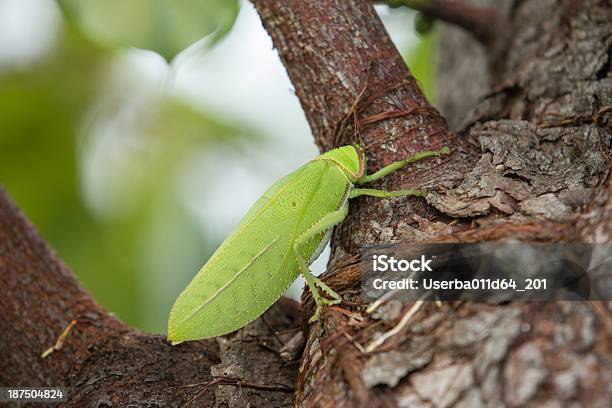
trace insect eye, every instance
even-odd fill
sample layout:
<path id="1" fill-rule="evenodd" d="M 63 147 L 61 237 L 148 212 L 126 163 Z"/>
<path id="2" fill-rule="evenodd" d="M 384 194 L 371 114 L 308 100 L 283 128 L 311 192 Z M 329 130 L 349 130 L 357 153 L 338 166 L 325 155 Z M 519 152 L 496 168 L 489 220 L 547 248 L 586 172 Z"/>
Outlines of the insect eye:
<path id="1" fill-rule="evenodd" d="M 291 207 L 295 208 L 297 206 L 297 202 L 293 201 L 291 203 Z"/>

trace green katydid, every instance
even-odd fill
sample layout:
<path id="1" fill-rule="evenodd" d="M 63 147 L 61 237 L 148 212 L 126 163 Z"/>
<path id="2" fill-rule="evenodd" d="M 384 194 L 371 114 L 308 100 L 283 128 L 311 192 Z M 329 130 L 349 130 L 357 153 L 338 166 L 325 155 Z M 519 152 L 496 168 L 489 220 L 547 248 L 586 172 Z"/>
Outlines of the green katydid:
<path id="1" fill-rule="evenodd" d="M 354 186 L 379 179 L 413 162 L 429 157 L 450 153 L 450 149 L 445 147 L 438 151 L 424 151 L 404 160 L 395 162 L 370 175 L 366 175 L 365 155 L 360 147 L 349 145 L 334 149 L 314 159 L 272 185 L 255 204 L 178 297 L 170 313 L 168 325 L 168 339 L 175 344 L 185 341 L 219 336 L 239 329 L 263 314 L 282 294 L 301 272 L 318 308 L 310 321 L 317 321 L 324 305 L 341 303 L 341 297 L 309 271 L 309 264 L 317 258 L 328 241 L 333 227 L 338 224 L 347 216 L 349 199 L 364 195 L 379 197 L 411 196 L 423 196 L 426 191 L 413 189 L 390 191 L 360 188 Z M 330 300 L 319 293 L 317 286 L 329 295 Z"/>

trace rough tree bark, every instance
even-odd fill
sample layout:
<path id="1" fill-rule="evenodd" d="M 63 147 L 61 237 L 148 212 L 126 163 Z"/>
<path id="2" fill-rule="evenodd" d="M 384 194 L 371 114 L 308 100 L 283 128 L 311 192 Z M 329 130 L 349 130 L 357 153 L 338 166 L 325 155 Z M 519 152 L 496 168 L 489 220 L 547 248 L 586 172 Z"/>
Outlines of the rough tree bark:
<path id="1" fill-rule="evenodd" d="M 235 335 L 217 340 L 191 342 L 173 347 L 160 335 L 142 333 L 125 325 L 101 308 L 82 287 L 68 268 L 60 262 L 4 192 L 0 191 L 0 287 L 4 295 L 0 299 L 0 386 L 61 386 L 70 388 L 69 401 L 61 406 L 67 407 L 130 406 L 186 407 L 203 406 L 234 402 L 241 406 L 247 401 L 256 406 L 291 404 L 296 367 L 285 365 L 277 353 L 289 335 L 276 335 L 274 331 L 285 331 L 295 326 L 299 314 L 296 305 L 288 300 L 278 303 L 261 318 Z M 43 359 L 41 354 L 54 345 L 73 319 L 77 323 L 69 330 L 61 347 Z"/>
<path id="2" fill-rule="evenodd" d="M 358 304 L 359 268 L 350 259 L 362 244 L 393 241 L 468 242 L 513 239 L 543 242 L 580 240 L 590 242 L 609 242 L 608 178 L 610 139 L 607 114 L 612 97 L 609 63 L 612 25 L 609 5 L 604 1 L 509 1 L 500 9 L 507 14 L 506 36 L 482 49 L 464 39 L 444 38 L 458 46 L 448 56 L 446 47 L 439 59 L 456 62 L 456 67 L 476 65 L 480 77 L 474 79 L 474 70 L 450 73 L 455 64 L 450 65 L 441 84 L 443 108 L 459 132 L 453 137 L 425 101 L 370 7 L 361 1 L 295 2 L 260 0 L 254 2 L 291 77 L 317 142 L 323 151 L 336 143 L 339 129 L 360 138 L 367 148 L 369 162 L 378 167 L 414 151 L 450 144 L 455 154 L 445 162 L 419 164 L 389 181 L 387 188 L 431 186 L 425 205 L 417 200 L 380 201 L 363 199 L 351 208 L 351 216 L 335 232 L 327 282 L 348 300 Z M 558 303 L 512 303 L 496 306 L 474 303 L 422 307 L 408 328 L 389 340 L 378 353 L 363 353 L 362 346 L 395 325 L 404 312 L 391 307 L 370 318 L 360 306 L 344 310 L 329 308 L 321 323 L 310 328 L 296 388 L 296 402 L 303 406 L 519 406 L 523 404 L 605 406 L 611 401 L 610 304 Z M 471 113 L 468 95 L 474 100 L 486 96 Z M 469 49 L 485 57 L 469 62 Z M 346 116 L 351 126 L 343 126 Z"/>
<path id="3" fill-rule="evenodd" d="M 57 385 L 71 387 L 69 406 L 288 406 L 294 402 L 301 406 L 478 406 L 563 405 L 607 406 L 612 397 L 610 303 L 511 303 L 495 306 L 476 303 L 426 305 L 418 311 L 407 328 L 387 341 L 376 353 L 363 353 L 359 348 L 393 327 L 406 311 L 389 306 L 368 317 L 359 303 L 359 270 L 353 259 L 362 244 L 393 241 L 468 242 L 511 239 L 546 242 L 565 240 L 609 242 L 612 236 L 612 184 L 609 180 L 612 18 L 607 0 L 518 0 L 501 2 L 508 28 L 501 40 L 482 47 L 464 34 L 449 30 L 442 39 L 440 105 L 455 133 L 449 132 L 442 116 L 428 104 L 386 33 L 371 4 L 362 0 L 253 0 L 288 72 L 320 149 L 357 140 L 364 144 L 372 170 L 420 150 L 450 145 L 454 154 L 408 168 L 380 184 L 386 188 L 429 187 L 430 193 L 424 199 L 355 200 L 349 218 L 336 229 L 332 243 L 333 254 L 325 280 L 350 302 L 341 308 L 327 308 L 319 324 L 301 326 L 307 339 L 300 366 L 285 363 L 279 352 L 293 334 L 274 334 L 298 326 L 296 304 L 281 301 L 259 320 L 230 336 L 171 347 L 161 336 L 141 333 L 124 325 L 97 305 L 56 257 L 4 193 L 0 194 L 0 287 L 6 295 L 0 298 L 0 385 Z M 43 360 L 39 355 L 54 344 L 72 320 L 77 320 L 60 348 Z M 302 316 L 312 314 L 312 301 L 306 296 Z"/>

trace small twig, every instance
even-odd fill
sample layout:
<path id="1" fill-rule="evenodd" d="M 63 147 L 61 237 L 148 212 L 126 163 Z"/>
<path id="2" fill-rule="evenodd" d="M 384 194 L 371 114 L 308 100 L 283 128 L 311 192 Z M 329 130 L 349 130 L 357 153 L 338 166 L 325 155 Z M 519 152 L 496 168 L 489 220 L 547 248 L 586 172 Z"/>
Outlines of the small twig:
<path id="1" fill-rule="evenodd" d="M 46 358 L 55 351 L 59 351 L 62 347 L 68 335 L 77 322 L 76 320 L 72 320 L 60 335 L 53 346 L 48 349 L 41 354 L 41 358 Z"/>
<path id="2" fill-rule="evenodd" d="M 299 327 L 294 328 L 281 331 L 278 331 L 277 333 L 279 336 L 296 333 L 297 332 L 300 330 Z"/>
<path id="3" fill-rule="evenodd" d="M 282 341 L 279 338 L 280 334 L 274 329 L 271 326 L 267 321 L 265 318 L 265 314 L 263 315 L 261 315 L 261 319 L 264 324 L 268 330 L 272 333 L 273 333 L 274 337 L 273 337 L 279 344 L 281 346 L 283 345 Z"/>
<path id="4" fill-rule="evenodd" d="M 294 387 L 289 386 L 282 384 L 265 384 L 252 382 L 238 378 L 230 377 L 214 377 L 215 381 L 218 380 L 217 384 L 222 385 L 238 386 L 240 387 L 258 389 L 264 390 L 286 392 L 291 393 L 294 391 Z"/>
<path id="5" fill-rule="evenodd" d="M 605 114 L 609 112 L 612 112 L 612 105 L 608 105 L 599 109 L 598 111 L 593 118 L 593 121 L 597 124 L 601 124 L 602 121 Z"/>
<path id="6" fill-rule="evenodd" d="M 347 316 L 348 317 L 357 321 L 362 321 L 363 319 L 359 313 L 352 312 L 348 310 L 341 307 L 335 306 L 330 306 L 330 310 L 331 309 Z"/>
<path id="7" fill-rule="evenodd" d="M 555 112 L 546 112 L 539 115 L 541 119 L 537 126 L 540 128 L 561 127 L 566 126 L 577 126 L 583 124 L 588 124 L 593 123 L 599 126 L 602 126 L 603 119 L 606 114 L 612 111 L 612 105 L 609 105 L 602 107 L 593 115 L 585 115 L 567 116 L 563 114 Z M 558 118 L 560 119 L 556 122 L 548 121 L 544 121 L 543 116 Z"/>
<path id="8" fill-rule="evenodd" d="M 336 124 L 334 131 L 334 135 L 332 139 L 335 147 L 339 146 L 345 142 L 342 139 L 345 135 L 348 125 L 348 120 L 352 118 L 354 127 L 358 126 L 358 121 L 357 119 L 358 113 L 362 99 L 367 91 L 369 86 L 369 82 L 373 67 L 375 61 L 371 61 L 367 70 L 365 79 L 365 83 L 361 90 L 353 102 L 349 110 Z M 354 131 L 358 136 L 360 131 L 355 127 Z"/>
<path id="9" fill-rule="evenodd" d="M 184 404 L 180 408 L 184 408 L 196 400 L 202 395 L 206 392 L 206 390 L 212 386 L 221 382 L 219 378 L 217 378 L 209 382 L 201 384 L 202 383 L 192 384 L 195 385 L 204 385 L 204 387 L 200 390 L 191 398 Z"/>
<path id="10" fill-rule="evenodd" d="M 380 306 L 399 292 L 399 289 L 394 289 L 387 292 L 382 296 L 378 299 L 371 303 L 366 310 L 366 314 L 371 314 Z"/>
<path id="11" fill-rule="evenodd" d="M 360 121 L 359 124 L 364 127 L 387 119 L 396 118 L 409 115 L 415 113 L 416 108 L 409 108 L 411 109 L 395 110 L 385 111 L 365 118 Z"/>
<path id="12" fill-rule="evenodd" d="M 189 386 L 203 385 L 203 388 L 185 403 L 181 406 L 183 408 L 194 402 L 209 389 L 212 385 L 225 385 L 273 391 L 292 393 L 294 392 L 294 388 L 283 384 L 264 384 L 252 382 L 238 378 L 221 376 L 222 377 L 213 377 L 213 380 L 207 383 L 200 383 L 185 385 Z"/>
<path id="13" fill-rule="evenodd" d="M 428 17 L 459 26 L 474 35 L 478 41 L 487 46 L 493 45 L 503 33 L 508 22 L 501 12 L 497 8 L 490 6 L 470 4 L 464 1 L 434 0 L 374 0 L 374 2 L 388 5 L 394 7 L 404 6 L 421 12 Z"/>
<path id="14" fill-rule="evenodd" d="M 366 350 L 351 336 L 347 333 L 345 331 L 344 335 L 362 354 L 366 353 Z"/>
<path id="15" fill-rule="evenodd" d="M 336 124 L 334 131 L 334 145 L 337 146 L 344 142 L 342 138 L 350 128 L 348 120 L 352 119 L 352 123 L 353 139 L 359 139 L 361 128 L 385 120 L 405 116 L 411 114 L 422 114 L 440 117 L 439 113 L 435 108 L 428 106 L 411 107 L 406 110 L 392 103 L 388 102 L 394 109 L 370 116 L 360 120 L 358 116 L 374 103 L 382 101 L 385 96 L 403 87 L 411 84 L 414 79 L 407 79 L 383 88 L 382 90 L 375 94 L 368 95 L 371 73 L 373 69 L 374 63 L 371 63 L 368 69 L 365 84 L 355 99 L 349 110 Z"/>
<path id="16" fill-rule="evenodd" d="M 420 309 L 424 302 L 423 300 L 419 300 L 406 312 L 398 324 L 394 328 L 387 332 L 382 335 L 370 343 L 366 348 L 366 352 L 371 352 L 381 345 L 389 338 L 393 336 L 402 331 L 407 324 L 410 320 L 418 311 Z"/>
<path id="17" fill-rule="evenodd" d="M 378 299 L 371 303 L 366 310 L 366 314 L 371 314 L 379 307 L 384 303 L 391 299 L 392 298 L 398 293 L 399 293 L 399 289 L 394 289 L 389 291 L 384 294 Z M 408 278 L 412 278 L 416 277 L 416 273 L 411 273 L 408 277 Z"/>

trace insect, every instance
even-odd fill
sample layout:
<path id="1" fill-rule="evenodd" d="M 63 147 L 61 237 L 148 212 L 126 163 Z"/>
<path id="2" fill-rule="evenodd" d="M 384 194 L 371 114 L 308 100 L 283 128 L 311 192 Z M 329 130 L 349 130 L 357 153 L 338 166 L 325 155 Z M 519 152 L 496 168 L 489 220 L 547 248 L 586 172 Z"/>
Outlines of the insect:
<path id="1" fill-rule="evenodd" d="M 168 324 L 168 338 L 174 345 L 184 341 L 219 336 L 239 329 L 263 314 L 282 294 L 298 276 L 302 274 L 317 306 L 311 322 L 317 321 L 324 305 L 341 303 L 341 297 L 309 271 L 309 266 L 319 255 L 329 240 L 333 227 L 341 222 L 348 214 L 350 199 L 364 195 L 379 197 L 424 196 L 426 191 L 413 189 L 389 191 L 356 187 L 362 184 L 380 179 L 413 162 L 429 157 L 450 153 L 450 149 L 445 147 L 438 151 L 424 151 L 404 160 L 395 162 L 370 175 L 366 175 L 366 162 L 363 150 L 359 146 L 347 145 L 332 150 L 314 159 L 272 185 L 255 204 L 178 297 L 170 313 Z M 320 295 L 318 287 L 327 293 L 332 299 Z"/>

